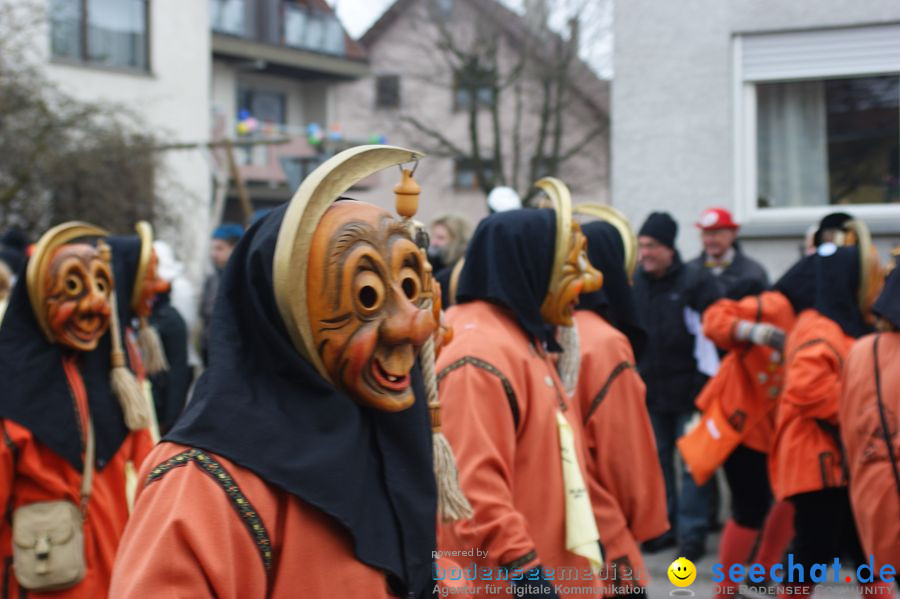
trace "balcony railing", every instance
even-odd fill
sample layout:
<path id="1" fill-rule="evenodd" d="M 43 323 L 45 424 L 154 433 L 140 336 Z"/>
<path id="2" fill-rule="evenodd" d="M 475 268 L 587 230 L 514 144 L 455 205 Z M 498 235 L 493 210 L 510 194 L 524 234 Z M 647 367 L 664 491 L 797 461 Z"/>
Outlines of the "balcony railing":
<path id="1" fill-rule="evenodd" d="M 245 0 L 210 0 L 210 23 L 211 29 L 215 32 L 239 36 L 243 36 L 247 34 Z"/>
<path id="2" fill-rule="evenodd" d="M 333 14 L 315 11 L 303 6 L 286 1 L 283 5 L 283 43 L 288 46 L 335 55 L 345 55 L 345 45 L 344 32 L 340 22 Z"/>

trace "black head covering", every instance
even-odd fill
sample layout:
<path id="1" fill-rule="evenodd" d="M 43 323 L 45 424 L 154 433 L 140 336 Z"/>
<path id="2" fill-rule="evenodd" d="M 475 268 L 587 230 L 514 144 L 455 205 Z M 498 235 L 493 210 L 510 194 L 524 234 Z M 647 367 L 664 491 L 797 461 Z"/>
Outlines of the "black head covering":
<path id="1" fill-rule="evenodd" d="M 675 240 L 677 235 L 678 225 L 668 212 L 652 212 L 648 217 L 640 229 L 638 236 L 650 236 L 671 249 L 675 249 Z"/>
<path id="2" fill-rule="evenodd" d="M 825 230 L 832 229 L 842 229 L 847 222 L 853 219 L 852 216 L 844 212 L 835 212 L 825 215 L 820 221 L 817 229 L 814 235 L 814 245 L 817 247 L 823 243 L 822 237 Z"/>
<path id="3" fill-rule="evenodd" d="M 457 304 L 478 300 L 485 300 L 512 310 L 518 323 L 528 335 L 544 343 L 550 351 L 562 351 L 555 339 L 555 328 L 544 321 L 540 313 L 541 306 L 548 292 L 553 265 L 556 231 L 556 212 L 544 209 L 521 209 L 492 214 L 481 221 L 468 245 L 465 263 L 458 282 Z"/>
<path id="4" fill-rule="evenodd" d="M 17 250 L 10 248 L 0 246 L 0 261 L 5 262 L 12 274 L 16 275 L 25 262 L 25 254 Z"/>
<path id="5" fill-rule="evenodd" d="M 112 250 L 112 269 L 117 299 L 117 310 L 122 329 L 129 324 L 133 316 L 131 302 L 141 254 L 141 240 L 136 234 L 127 236 L 111 236 L 106 239 Z"/>
<path id="6" fill-rule="evenodd" d="M 884 288 L 873 306 L 872 311 L 877 315 L 890 321 L 896 328 L 900 329 L 900 269 L 895 268 L 887 278 Z"/>
<path id="7" fill-rule="evenodd" d="M 647 335 L 641 324 L 634 299 L 634 295 L 624 267 L 625 248 L 620 233 L 613 225 L 602 221 L 593 221 L 583 225 L 582 230 L 588 241 L 587 251 L 589 262 L 603 273 L 603 285 L 600 290 L 581 296 L 578 309 L 593 310 L 602 316 L 628 337 L 637 360 L 645 347 Z"/>
<path id="8" fill-rule="evenodd" d="M 816 270 L 815 266 L 816 258 L 814 254 L 802 258 L 797 262 L 774 284 L 773 288 L 785 295 L 792 305 L 795 315 L 814 306 L 816 294 Z"/>
<path id="9" fill-rule="evenodd" d="M 860 277 L 859 247 L 841 246 L 831 253 L 821 251 L 815 256 L 816 290 L 815 309 L 838 324 L 846 335 L 857 338 L 873 331 L 864 321 L 858 302 L 858 293 Z"/>
<path id="10" fill-rule="evenodd" d="M 82 445 L 73 399 L 62 364 L 63 355 L 74 351 L 46 341 L 31 307 L 26 283 L 23 278 L 14 288 L 0 330 L 0 378 L 4 388 L 0 396 L 0 418 L 9 419 L 27 428 L 42 443 L 69 462 L 79 472 L 82 468 Z M 110 336 L 107 332 L 93 352 L 80 353 L 79 368 L 86 389 L 95 432 L 96 468 L 101 471 L 118 450 L 128 433 L 119 404 L 110 387 Z"/>
<path id="11" fill-rule="evenodd" d="M 364 408 L 323 378 L 295 349 L 279 312 L 273 290 L 273 260 L 278 232 L 286 210 L 282 205 L 251 228 L 239 241 L 223 274 L 210 325 L 210 365 L 196 384 L 192 400 L 165 439 L 220 454 L 335 519 L 351 538 L 358 560 L 396 575 L 418 598 L 431 583 L 431 552 L 435 548 L 436 488 L 433 472 L 429 415 L 420 376 L 414 371 L 416 400 L 412 408 L 392 414 Z"/>

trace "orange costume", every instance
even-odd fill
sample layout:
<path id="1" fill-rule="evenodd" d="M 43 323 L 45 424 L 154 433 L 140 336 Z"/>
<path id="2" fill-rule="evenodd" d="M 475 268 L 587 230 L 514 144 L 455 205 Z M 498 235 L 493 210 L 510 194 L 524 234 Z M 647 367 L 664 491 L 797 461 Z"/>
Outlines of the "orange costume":
<path id="1" fill-rule="evenodd" d="M 128 431 L 120 402 L 120 390 L 111 388 L 111 362 L 122 354 L 110 351 L 115 326 L 110 330 L 112 282 L 108 251 L 78 240 L 88 237 L 103 237 L 104 232 L 84 223 L 67 223 L 49 230 L 41 239 L 28 265 L 28 279 L 15 287 L 0 334 L 0 375 L 6 383 L 0 398 L 0 507 L 17 523 L 15 536 L 9 516 L 0 523 L 0 556 L 4 560 L 3 597 L 31 597 L 90 598 L 107 596 L 115 554 L 129 514 L 129 496 L 136 482 L 136 472 L 153 445 L 148 430 Z M 16 518 L 46 502 L 65 502 L 78 507 L 87 499 L 78 522 L 70 523 L 83 531 L 83 548 L 76 551 L 83 558 L 83 577 L 69 576 L 59 581 L 57 561 L 67 524 L 55 520 L 50 532 L 28 526 L 25 518 Z M 93 440 L 92 476 L 86 497 L 82 495 L 82 480 L 90 429 Z M 14 546 L 19 557 L 32 555 L 38 565 L 17 570 L 13 563 Z"/>
<path id="2" fill-rule="evenodd" d="M 846 373 L 840 405 L 839 417 L 850 477 L 850 499 L 865 556 L 873 555 L 876 571 L 884 564 L 900 565 L 900 433 L 900 403 L 897 391 L 900 380 L 900 335 L 897 331 L 900 323 L 900 272 L 895 270 L 872 311 L 891 323 L 891 331 L 861 338 L 854 346 L 846 359 Z"/>
<path id="3" fill-rule="evenodd" d="M 435 585 L 431 564 L 436 550 L 437 499 L 429 412 L 416 359 L 436 331 L 430 271 L 423 249 L 414 243 L 409 224 L 368 203 L 337 199 L 356 179 L 419 158 L 412 151 L 384 146 L 360 146 L 338 154 L 310 174 L 289 205 L 276 209 L 240 239 L 223 274 L 210 331 L 209 364 L 184 412 L 146 462 L 133 515 L 126 530 L 114 570 L 110 596 L 120 598 L 208 597 L 254 599 L 349 597 L 426 599 Z"/>
<path id="4" fill-rule="evenodd" d="M 546 179 L 539 182 L 555 202 L 556 210 L 517 210 L 494 214 L 481 222 L 471 240 L 459 282 L 456 305 L 446 313 L 455 335 L 437 362 L 444 431 L 457 456 L 461 486 L 474 511 L 472 518 L 439 527 L 439 550 L 473 552 L 461 565 L 477 568 L 476 584 L 479 592 L 512 592 L 540 597 L 600 596 L 600 582 L 593 572 L 602 566 L 601 543 L 587 490 L 582 423 L 577 410 L 562 385 L 549 351 L 560 351 L 551 324 L 570 326 L 579 292 L 597 290 L 601 276 L 590 266 L 585 253 L 586 242 L 577 225 L 571 224 L 567 190 L 556 180 Z M 527 571 L 543 580 L 515 580 Z"/>
<path id="5" fill-rule="evenodd" d="M 594 493 L 594 512 L 608 559 L 618 565 L 629 565 L 638 584 L 646 584 L 648 571 L 643 561 L 638 543 L 657 537 L 669 529 L 665 499 L 665 490 L 654 437 L 645 402 L 645 385 L 634 368 L 635 360 L 631 345 L 627 337 L 593 311 L 580 309 L 575 315 L 581 354 L 576 396 L 578 410 L 585 432 L 585 441 L 589 454 L 589 486 Z"/>

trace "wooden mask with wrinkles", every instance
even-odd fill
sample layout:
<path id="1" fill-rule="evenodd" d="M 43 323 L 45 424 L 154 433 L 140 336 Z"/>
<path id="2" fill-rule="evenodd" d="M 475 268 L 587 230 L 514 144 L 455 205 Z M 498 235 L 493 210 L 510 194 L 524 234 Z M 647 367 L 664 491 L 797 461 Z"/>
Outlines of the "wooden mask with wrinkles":
<path id="1" fill-rule="evenodd" d="M 55 342 L 79 351 L 92 351 L 109 326 L 111 311 L 110 297 L 113 281 L 108 261 L 104 259 L 98 249 L 88 244 L 74 243 L 63 245 L 53 250 L 43 278 L 45 297 L 46 321 Z"/>

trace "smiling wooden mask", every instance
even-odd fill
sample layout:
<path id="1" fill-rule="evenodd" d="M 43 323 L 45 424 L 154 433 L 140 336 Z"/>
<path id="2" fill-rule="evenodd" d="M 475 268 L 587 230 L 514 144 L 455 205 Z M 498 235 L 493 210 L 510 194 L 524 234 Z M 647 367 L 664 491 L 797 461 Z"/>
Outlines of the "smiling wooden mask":
<path id="1" fill-rule="evenodd" d="M 570 193 L 566 185 L 559 180 L 551 177 L 547 177 L 537 182 L 536 186 L 546 192 L 551 201 L 556 214 L 556 237 L 553 266 L 548 292 L 541 306 L 541 315 L 547 323 L 564 326 L 572 326 L 574 312 L 580 294 L 596 291 L 602 287 L 603 275 L 591 265 L 587 256 L 587 242 L 578 224 L 573 221 Z"/>
<path id="2" fill-rule="evenodd" d="M 328 380 L 361 404 L 389 412 L 407 408 L 415 402 L 409 376 L 419 349 L 437 327 L 432 311 L 425 306 L 424 290 L 429 287 L 427 264 L 410 234 L 409 224 L 372 205 L 350 200 L 335 202 L 343 193 L 357 182 L 385 168 L 417 160 L 421 155 L 413 151 L 388 146 L 360 146 L 340 153 L 319 167 L 301 184 L 286 213 L 279 232 L 274 259 L 274 284 L 277 305 L 296 349 Z"/>
<path id="3" fill-rule="evenodd" d="M 106 236 L 106 232 L 87 223 L 71 222 L 53 228 L 42 236 L 28 265 L 26 276 L 31 304 L 38 323 L 48 341 L 80 351 L 92 351 L 109 327 L 111 312 L 110 296 L 113 288 L 113 280 L 109 263 L 109 252 L 101 250 L 86 242 L 76 242 L 81 238 Z"/>
<path id="4" fill-rule="evenodd" d="M 342 200 L 328 209 L 314 233 L 307 275 L 309 289 L 319 289 L 320 293 L 308 297 L 310 322 L 315 346 L 330 379 L 362 404 L 385 411 L 396 411 L 409 407 L 414 401 L 409 375 L 419 349 L 437 328 L 432 312 L 424 304 L 423 288 L 427 278 L 425 259 L 410 236 L 408 227 L 380 208 L 360 202 Z"/>

